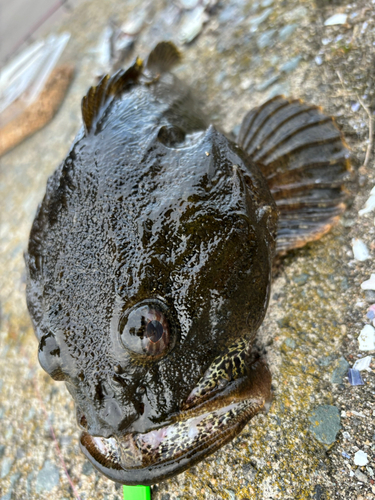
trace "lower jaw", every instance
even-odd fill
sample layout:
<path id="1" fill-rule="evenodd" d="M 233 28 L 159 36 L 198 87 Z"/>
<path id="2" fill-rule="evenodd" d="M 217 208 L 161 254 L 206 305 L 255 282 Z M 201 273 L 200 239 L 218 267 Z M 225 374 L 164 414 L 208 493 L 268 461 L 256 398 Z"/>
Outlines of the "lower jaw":
<path id="1" fill-rule="evenodd" d="M 236 436 L 253 416 L 265 409 L 269 400 L 262 398 L 249 399 L 228 405 L 215 411 L 175 423 L 167 427 L 141 434 L 131 434 L 115 440 L 114 438 L 106 439 L 92 436 L 83 432 L 80 439 L 81 450 L 97 469 L 111 480 L 128 485 L 149 485 L 159 482 L 182 472 L 207 457 Z"/>

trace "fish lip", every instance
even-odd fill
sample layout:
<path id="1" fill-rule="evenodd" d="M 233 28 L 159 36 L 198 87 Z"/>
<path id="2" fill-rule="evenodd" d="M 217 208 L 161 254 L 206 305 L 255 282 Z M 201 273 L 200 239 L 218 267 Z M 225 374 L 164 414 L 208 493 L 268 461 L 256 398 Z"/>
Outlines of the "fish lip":
<path id="1" fill-rule="evenodd" d="M 240 432 L 249 420 L 259 412 L 268 410 L 272 398 L 271 389 L 271 378 L 267 365 L 262 364 L 260 374 L 264 379 L 256 389 L 252 388 L 248 397 L 238 397 L 230 403 L 231 397 L 229 393 L 222 400 L 219 393 L 214 395 L 215 403 L 215 410 L 210 409 L 211 401 L 206 401 L 202 404 L 181 413 L 180 419 L 143 433 L 135 432 L 119 437 L 106 439 L 92 436 L 86 432 L 82 433 L 80 439 L 80 448 L 84 454 L 99 471 L 110 479 L 123 484 L 134 485 L 150 485 L 182 472 L 214 452 Z M 173 452 L 175 444 L 173 438 L 177 435 L 176 453 Z M 182 445 L 178 445 L 180 437 Z M 218 409 L 217 404 L 222 404 Z"/>
<path id="2" fill-rule="evenodd" d="M 202 444 L 199 444 L 199 436 L 197 441 L 199 446 L 198 450 L 191 447 L 187 448 L 183 453 L 170 459 L 166 459 L 161 462 L 151 463 L 143 465 L 139 462 L 133 467 L 126 467 L 119 461 L 112 461 L 107 457 L 104 464 L 103 461 L 104 455 L 98 457 L 98 453 L 92 454 L 89 449 L 96 444 L 102 445 L 114 438 L 107 439 L 103 438 L 96 438 L 85 432 L 81 434 L 80 441 L 80 448 L 83 453 L 100 472 L 113 481 L 129 485 L 150 485 L 159 482 L 184 471 L 214 452 L 240 432 L 253 415 L 248 416 L 245 411 L 244 416 L 222 431 L 218 435 L 214 433 Z M 263 401 L 257 401 L 258 409 L 253 413 L 255 414 L 265 408 L 266 403 Z M 142 433 L 135 433 L 126 436 L 133 446 L 136 434 L 140 435 Z M 166 431 L 171 425 L 163 428 L 159 428 L 159 432 Z M 140 452 L 138 459 L 142 460 L 143 456 Z M 143 435 L 150 434 L 145 432 Z"/>

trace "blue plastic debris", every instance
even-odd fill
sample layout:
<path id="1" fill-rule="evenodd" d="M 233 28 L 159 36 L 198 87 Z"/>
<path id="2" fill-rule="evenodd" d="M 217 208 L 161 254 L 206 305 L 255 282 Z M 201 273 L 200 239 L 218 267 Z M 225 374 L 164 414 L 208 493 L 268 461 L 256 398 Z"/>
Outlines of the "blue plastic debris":
<path id="1" fill-rule="evenodd" d="M 375 318 L 375 312 L 373 310 L 369 310 L 366 315 L 367 318 L 371 320 Z"/>
<path id="2" fill-rule="evenodd" d="M 342 455 L 343 457 L 349 459 L 350 457 L 350 455 L 348 454 L 344 451 L 343 450 Z"/>
<path id="3" fill-rule="evenodd" d="M 364 383 L 361 377 L 361 375 L 359 371 L 355 369 L 349 369 L 348 375 L 349 383 L 354 386 L 363 385 L 364 385 Z"/>

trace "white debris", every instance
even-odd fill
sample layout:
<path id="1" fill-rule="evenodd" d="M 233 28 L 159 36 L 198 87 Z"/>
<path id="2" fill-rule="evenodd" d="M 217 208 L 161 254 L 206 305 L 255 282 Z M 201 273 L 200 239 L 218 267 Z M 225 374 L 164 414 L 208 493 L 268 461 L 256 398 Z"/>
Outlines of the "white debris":
<path id="1" fill-rule="evenodd" d="M 365 416 L 362 412 L 358 412 L 354 410 L 352 410 L 351 413 L 356 416 L 358 416 L 362 418 L 366 418 L 366 414 Z"/>
<path id="2" fill-rule="evenodd" d="M 355 307 L 362 308 L 364 308 L 366 305 L 367 304 L 363 301 L 358 301 L 355 303 Z"/>
<path id="3" fill-rule="evenodd" d="M 359 337 L 358 336 L 359 345 L 359 349 L 362 351 L 370 351 L 375 350 L 375 328 L 368 324 L 361 330 Z"/>
<path id="4" fill-rule="evenodd" d="M 354 363 L 353 368 L 359 371 L 363 371 L 366 370 L 370 372 L 372 371 L 370 367 L 371 362 L 372 358 L 371 356 L 366 356 L 366 357 L 359 359 Z"/>
<path id="5" fill-rule="evenodd" d="M 181 7 L 187 10 L 189 10 L 193 9 L 198 5 L 199 1 L 200 0 L 180 0 Z"/>
<path id="6" fill-rule="evenodd" d="M 361 284 L 361 288 L 364 290 L 375 290 L 375 274 L 371 274 L 371 276 L 369 280 L 365 281 Z"/>
<path id="7" fill-rule="evenodd" d="M 62 33 L 58 35 L 51 34 L 44 40 L 36 42 L 24 50 L 2 69 L 0 77 L 0 112 L 6 110 L 16 99 L 20 99 L 22 104 L 26 107 L 35 101 L 45 84 L 52 71 L 56 65 L 70 37 L 70 33 Z M 4 124 L 4 120 L 2 120 L 2 125 Z"/>
<path id="8" fill-rule="evenodd" d="M 186 12 L 180 31 L 180 35 L 179 38 L 181 42 L 187 44 L 193 41 L 198 35 L 209 18 L 204 6 L 199 5 L 194 9 Z"/>
<path id="9" fill-rule="evenodd" d="M 253 32 L 257 31 L 257 29 L 261 23 L 263 23 L 269 16 L 272 13 L 273 9 L 271 8 L 266 8 L 260 15 L 256 17 L 250 18 L 249 23 L 251 27 L 251 31 Z"/>
<path id="10" fill-rule="evenodd" d="M 368 461 L 368 457 L 366 453 L 361 450 L 360 450 L 356 452 L 354 456 L 354 461 L 355 465 L 363 466 L 367 465 Z"/>
<path id="11" fill-rule="evenodd" d="M 369 213 L 375 209 L 375 187 L 373 187 L 370 193 L 370 195 L 368 199 L 365 204 L 365 207 L 358 212 L 360 216 Z"/>
<path id="12" fill-rule="evenodd" d="M 348 15 L 344 14 L 335 14 L 327 19 L 324 24 L 325 26 L 329 26 L 336 25 L 346 24 Z"/>
<path id="13" fill-rule="evenodd" d="M 365 243 L 361 240 L 357 238 L 353 238 L 352 241 L 352 246 L 354 257 L 356 260 L 360 261 L 364 261 L 371 258 L 370 252 L 369 251 Z"/>

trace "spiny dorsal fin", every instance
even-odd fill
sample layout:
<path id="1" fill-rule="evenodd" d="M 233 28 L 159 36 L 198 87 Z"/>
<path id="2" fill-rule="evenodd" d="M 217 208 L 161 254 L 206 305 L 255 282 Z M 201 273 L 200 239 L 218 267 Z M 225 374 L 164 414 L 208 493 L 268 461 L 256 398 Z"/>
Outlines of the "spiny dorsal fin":
<path id="1" fill-rule="evenodd" d="M 82 115 L 86 132 L 86 135 L 90 133 L 103 115 L 111 101 L 137 82 L 143 68 L 143 62 L 138 57 L 134 64 L 126 70 L 120 70 L 112 76 L 107 75 L 102 78 L 96 87 L 91 87 L 88 92 L 83 98 L 81 103 Z"/>
<path id="2" fill-rule="evenodd" d="M 166 72 L 181 61 L 182 57 L 180 52 L 177 48 L 172 42 L 168 41 L 162 41 L 156 45 L 149 55 L 147 61 L 146 66 L 149 70 L 160 73 Z"/>

